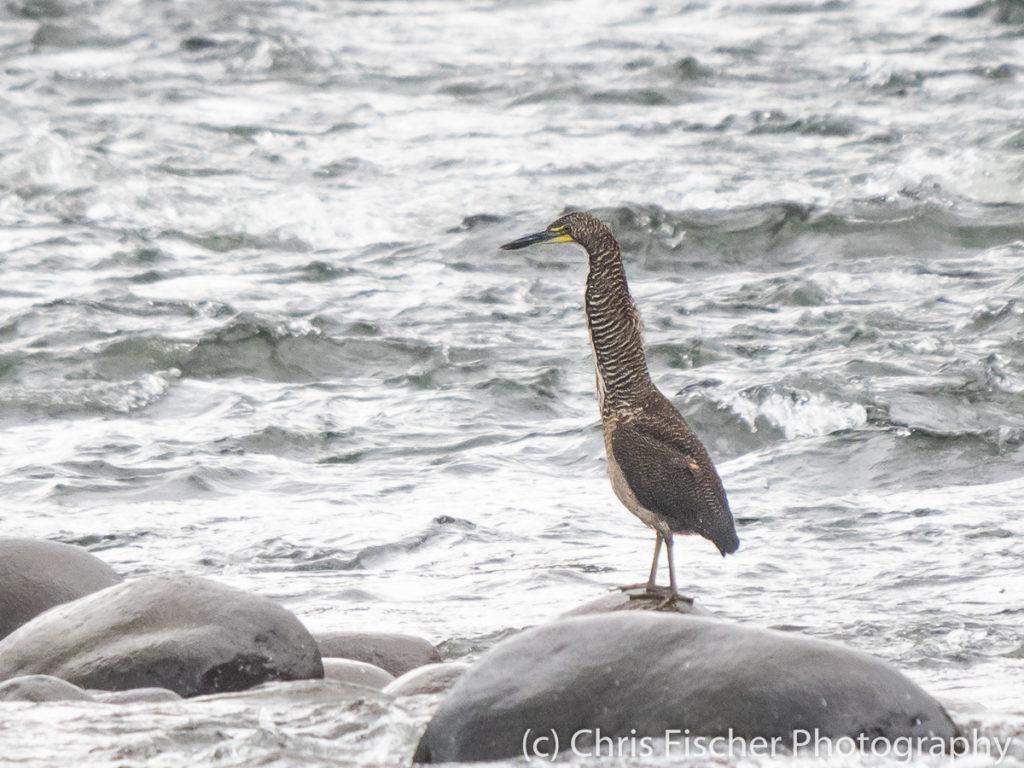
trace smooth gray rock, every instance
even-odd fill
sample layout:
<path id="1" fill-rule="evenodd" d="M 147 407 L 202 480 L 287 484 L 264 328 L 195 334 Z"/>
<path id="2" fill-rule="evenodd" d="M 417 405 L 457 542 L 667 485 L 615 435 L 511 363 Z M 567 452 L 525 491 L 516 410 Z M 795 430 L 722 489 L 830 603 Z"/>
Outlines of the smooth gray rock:
<path id="1" fill-rule="evenodd" d="M 518 635 L 488 651 L 457 683 L 430 722 L 416 752 L 414 762 L 458 762 L 508 758 L 523 754 L 523 734 L 556 734 L 561 750 L 570 750 L 574 734 L 582 732 L 610 737 L 660 738 L 673 730 L 693 736 L 776 737 L 791 744 L 794 732 L 805 729 L 825 737 L 856 736 L 888 737 L 934 735 L 945 740 L 956 735 L 956 728 L 940 704 L 887 663 L 837 644 L 703 617 L 631 612 L 565 618 Z M 577 745 L 588 746 L 586 733 Z"/>
<path id="2" fill-rule="evenodd" d="M 461 662 L 449 662 L 425 665 L 410 671 L 389 684 L 383 689 L 385 693 L 399 697 L 426 694 L 434 694 L 443 692 L 451 688 L 464 673 L 469 669 L 469 665 Z"/>
<path id="3" fill-rule="evenodd" d="M 352 659 L 375 665 L 397 677 L 417 667 L 427 664 L 440 662 L 441 658 L 434 646 L 424 639 L 415 636 L 400 634 L 336 631 L 315 635 L 323 657 L 334 657 Z"/>
<path id="4" fill-rule="evenodd" d="M 0 642 L 0 681 L 23 674 L 50 674 L 86 688 L 109 690 L 155 687 L 167 688 L 185 697 L 224 691 L 240 691 L 269 680 L 322 678 L 323 670 L 316 642 L 295 616 L 269 599 L 194 576 L 160 574 L 117 585 L 53 609 L 27 623 Z"/>
<path id="5" fill-rule="evenodd" d="M 375 702 L 385 706 L 392 700 L 380 691 L 360 685 L 325 679 L 266 683 L 245 691 L 208 695 L 191 699 L 189 703 L 237 702 L 248 707 L 258 707 L 273 711 L 294 713 L 296 707 L 311 706 L 335 706 L 356 701 Z M 382 708 L 381 715 L 387 710 Z"/>
<path id="6" fill-rule="evenodd" d="M 350 683 L 381 690 L 395 679 L 393 675 L 377 666 L 364 662 L 351 659 L 335 658 L 323 658 L 324 678 L 344 683 Z"/>
<path id="7" fill-rule="evenodd" d="M 179 701 L 183 698 L 170 689 L 155 687 L 150 687 L 119 691 L 90 691 L 96 701 L 109 704 L 141 704 Z"/>
<path id="8" fill-rule="evenodd" d="M 108 565 L 81 548 L 53 541 L 15 538 L 0 538 L 0 640 L 20 626 L 53 606 L 72 601 L 96 591 L 118 583 L 122 580 Z"/>
<path id="9" fill-rule="evenodd" d="M 696 604 L 681 599 L 660 609 L 661 598 L 647 594 L 643 587 L 627 590 L 615 589 L 594 600 L 562 614 L 563 617 L 622 611 L 655 611 L 669 614 L 704 615 L 709 616 L 714 614 Z"/>
<path id="10" fill-rule="evenodd" d="M 61 701 L 93 701 L 92 695 L 79 687 L 58 678 L 46 675 L 27 675 L 13 678 L 0 684 L 0 701 L 56 702 Z"/>

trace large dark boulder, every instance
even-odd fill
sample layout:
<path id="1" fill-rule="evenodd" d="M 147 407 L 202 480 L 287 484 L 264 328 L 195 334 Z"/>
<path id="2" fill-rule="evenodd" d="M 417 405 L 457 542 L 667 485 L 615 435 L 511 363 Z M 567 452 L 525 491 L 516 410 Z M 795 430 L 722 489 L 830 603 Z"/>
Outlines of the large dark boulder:
<path id="1" fill-rule="evenodd" d="M 441 658 L 435 647 L 425 639 L 410 635 L 372 632 L 335 631 L 317 634 L 316 638 L 323 656 L 351 659 L 372 664 L 385 670 L 397 678 L 412 669 L 428 664 L 441 662 Z"/>
<path id="2" fill-rule="evenodd" d="M 323 668 L 316 642 L 295 616 L 269 599 L 194 576 L 160 574 L 117 585 L 53 609 L 31 621 L 0 642 L 0 681 L 21 675 L 42 674 L 55 676 L 84 688 L 114 691 L 150 687 L 167 688 L 185 697 L 227 691 L 240 691 L 269 680 L 294 680 L 323 677 Z"/>
<path id="3" fill-rule="evenodd" d="M 96 591 L 119 583 L 121 579 L 109 566 L 86 551 L 77 547 L 53 541 L 15 538 L 0 538 L 0 638 L 5 637 L 20 626 L 53 606 L 72 601 Z"/>
<path id="4" fill-rule="evenodd" d="M 785 748 L 801 730 L 824 738 L 926 736 L 947 740 L 956 735 L 956 727 L 938 703 L 891 666 L 868 655 L 828 642 L 701 617 L 633 611 L 562 619 L 518 635 L 491 649 L 460 679 L 428 725 L 414 758 L 416 762 L 478 761 L 522 756 L 525 738 L 546 738 L 542 746 L 547 751 L 556 741 L 561 750 L 591 750 L 594 737 L 662 739 L 669 732 L 696 737 L 777 738 Z"/>

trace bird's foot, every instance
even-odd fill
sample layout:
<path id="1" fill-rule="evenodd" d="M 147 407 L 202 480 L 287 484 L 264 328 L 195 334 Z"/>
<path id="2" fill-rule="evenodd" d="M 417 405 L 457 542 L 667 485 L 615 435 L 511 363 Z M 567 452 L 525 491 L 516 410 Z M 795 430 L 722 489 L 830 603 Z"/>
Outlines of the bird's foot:
<path id="1" fill-rule="evenodd" d="M 693 598 L 681 595 L 677 592 L 668 590 L 662 600 L 662 602 L 654 609 L 659 611 L 669 607 L 670 606 L 675 607 L 676 603 L 680 602 L 684 603 L 688 606 L 693 606 L 694 602 Z"/>
<path id="2" fill-rule="evenodd" d="M 659 586 L 648 584 L 639 584 L 632 587 L 624 587 L 623 590 L 630 590 L 642 587 L 646 590 L 642 593 L 632 594 L 629 596 L 631 600 L 644 599 L 660 599 L 660 601 L 654 610 L 662 610 L 674 605 L 679 602 L 692 606 L 694 602 L 693 598 L 681 595 L 676 591 L 670 587 Z"/>

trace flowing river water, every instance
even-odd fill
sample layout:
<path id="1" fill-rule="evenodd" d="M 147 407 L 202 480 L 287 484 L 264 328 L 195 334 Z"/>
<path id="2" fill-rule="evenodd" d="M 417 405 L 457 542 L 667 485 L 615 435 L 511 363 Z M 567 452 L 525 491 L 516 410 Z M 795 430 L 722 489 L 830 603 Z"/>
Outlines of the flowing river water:
<path id="1" fill-rule="evenodd" d="M 1003 765 L 1024 765 L 1024 31 L 1012 2 L 877 0 L 814 2 L 425 0 L 421 2 L 9 0 L 0 11 L 0 515 L 3 533 L 82 544 L 128 577 L 175 570 L 203 575 L 276 598 L 313 629 L 360 628 L 423 634 L 451 658 L 471 658 L 510 631 L 539 623 L 647 573 L 652 535 L 614 499 L 607 480 L 582 303 L 585 255 L 572 245 L 503 253 L 497 245 L 541 228 L 570 207 L 601 215 L 622 243 L 630 285 L 644 318 L 651 374 L 707 444 L 730 496 L 742 548 L 725 560 L 703 539 L 678 541 L 680 587 L 725 618 L 837 640 L 891 661 L 944 702 L 963 725 L 1017 741 Z M 341 711 L 326 705 L 262 712 L 231 703 L 143 706 L 0 704 L 0 761 L 22 766 L 391 765 L 409 759 L 432 703 L 389 705 L 370 700 Z"/>

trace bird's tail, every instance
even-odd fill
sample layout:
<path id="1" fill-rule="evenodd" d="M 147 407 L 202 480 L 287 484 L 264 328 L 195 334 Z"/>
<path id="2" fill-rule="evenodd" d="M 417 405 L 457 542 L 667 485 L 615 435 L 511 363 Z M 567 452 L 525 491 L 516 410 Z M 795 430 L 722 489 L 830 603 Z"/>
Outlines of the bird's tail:
<path id="1" fill-rule="evenodd" d="M 723 556 L 736 552 L 740 544 L 734 525 L 730 519 L 728 523 L 715 532 L 711 539 Z"/>

